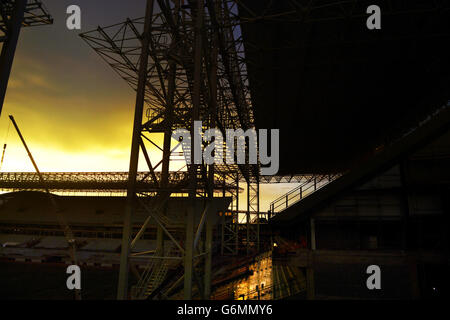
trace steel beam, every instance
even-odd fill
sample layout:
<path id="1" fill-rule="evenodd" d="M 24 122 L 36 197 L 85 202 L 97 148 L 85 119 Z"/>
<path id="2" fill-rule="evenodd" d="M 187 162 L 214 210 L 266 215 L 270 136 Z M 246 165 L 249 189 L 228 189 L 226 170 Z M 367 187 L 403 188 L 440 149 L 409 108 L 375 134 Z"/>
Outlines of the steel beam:
<path id="1" fill-rule="evenodd" d="M 194 45 L 194 70 L 192 106 L 191 143 L 191 151 L 195 152 L 197 148 L 194 137 L 195 135 L 195 129 L 194 122 L 200 120 L 201 94 L 202 85 L 203 51 L 202 33 L 204 13 L 204 0 L 196 0 L 195 14 Z M 191 154 L 192 164 L 188 166 L 190 182 L 190 191 L 189 196 L 192 200 L 192 207 L 188 209 L 186 225 L 186 240 L 185 263 L 184 292 L 184 299 L 189 300 L 192 298 L 193 262 L 194 244 L 194 219 L 195 215 L 198 210 L 198 204 L 196 200 L 197 192 L 197 177 L 200 164 L 195 163 L 194 156 Z"/>
<path id="2" fill-rule="evenodd" d="M 242 40 L 235 41 L 236 32 L 228 26 L 229 7 L 222 1 L 213 2 L 209 1 L 187 1 L 182 7 L 180 1 L 157 0 L 160 9 L 155 11 L 149 48 L 146 85 L 142 88 L 139 64 L 143 60 L 137 54 L 145 44 L 140 36 L 141 27 L 148 19 L 136 19 L 82 34 L 83 39 L 125 80 L 143 97 L 148 107 L 146 114 L 148 121 L 141 126 L 141 144 L 150 172 L 139 181 L 144 183 L 150 176 L 156 187 L 151 192 L 143 191 L 139 193 L 142 198 L 150 197 L 152 209 L 146 206 L 141 198 L 139 202 L 164 231 L 165 219 L 163 210 L 157 211 L 154 199 L 179 191 L 169 170 L 173 155 L 170 149 L 172 131 L 179 128 L 193 132 L 195 120 L 201 120 L 206 128 L 218 127 L 222 132 L 229 128 L 246 128 L 254 127 L 253 111 L 251 106 L 245 64 L 241 57 L 243 53 Z M 212 200 L 219 181 L 226 193 L 235 195 L 233 215 L 230 219 L 235 236 L 230 240 L 237 253 L 239 178 L 244 175 L 246 181 L 257 181 L 253 176 L 258 166 L 228 164 L 208 166 L 203 163 L 191 163 L 187 161 L 182 190 L 193 202 L 186 210 L 186 228 L 184 249 L 178 248 L 184 262 L 184 275 L 176 283 L 184 282 L 184 299 L 192 299 L 192 285 L 194 279 L 202 296 L 209 291 L 207 276 L 203 282 L 195 272 L 196 267 L 204 258 L 206 266 L 209 254 L 207 249 L 195 248 L 202 238 L 209 211 L 207 203 Z M 162 153 L 161 161 L 153 167 L 149 156 L 145 151 L 145 145 L 148 141 Z M 193 218 L 198 215 L 201 202 L 206 209 L 197 227 Z M 140 291 L 153 271 L 149 268 L 140 279 Z M 154 141 L 149 135 L 164 133 L 164 141 Z M 141 234 L 151 220 L 147 219 L 137 236 Z M 216 17 L 215 27 L 211 27 L 211 15 Z M 160 177 L 155 169 L 161 165 Z M 190 150 L 199 149 L 194 143 Z M 169 238 L 173 238 L 170 233 L 166 233 Z"/>
<path id="3" fill-rule="evenodd" d="M 147 78 L 147 72 L 149 52 L 149 45 L 151 34 L 151 25 L 153 14 L 154 0 L 147 0 L 145 20 L 144 31 L 142 38 L 143 45 L 141 53 L 138 84 L 138 88 L 136 98 L 135 112 L 133 130 L 131 152 L 129 172 L 128 182 L 127 199 L 124 220 L 119 277 L 117 299 L 123 300 L 128 298 L 129 259 L 132 223 L 132 216 L 135 210 L 136 202 L 136 181 L 139 157 L 142 122 L 142 117 L 144 109 L 145 89 Z"/>
<path id="4" fill-rule="evenodd" d="M 212 212 L 207 216 L 206 227 L 205 251 L 206 252 L 205 263 L 205 268 L 204 285 L 205 291 L 204 293 L 205 299 L 209 299 L 211 294 L 211 283 L 212 261 L 212 252 L 213 230 L 213 224 L 211 215 L 215 212 Z"/>
<path id="5" fill-rule="evenodd" d="M 13 62 L 16 49 L 24 16 L 25 10 L 27 4 L 27 0 L 16 0 L 14 3 L 14 8 L 10 20 L 6 22 L 6 26 L 7 32 L 6 40 L 3 45 L 0 57 L 0 116 L 2 111 L 7 89 L 9 77 L 11 72 Z"/>
<path id="6" fill-rule="evenodd" d="M 26 27 L 31 26 L 45 25 L 54 23 L 52 19 L 41 2 L 37 0 L 3 0 L 0 4 L 0 35 L 0 43 L 4 43 L 3 44 L 0 56 L 0 116 L 2 111 L 12 67 L 15 53 L 22 26 Z"/>
<path id="7" fill-rule="evenodd" d="M 256 183 L 248 182 L 247 185 L 247 204 L 246 221 L 245 225 L 246 229 L 246 250 L 248 255 L 255 253 L 259 253 L 260 249 L 260 211 L 259 213 L 260 188 L 259 183 L 257 177 Z"/>

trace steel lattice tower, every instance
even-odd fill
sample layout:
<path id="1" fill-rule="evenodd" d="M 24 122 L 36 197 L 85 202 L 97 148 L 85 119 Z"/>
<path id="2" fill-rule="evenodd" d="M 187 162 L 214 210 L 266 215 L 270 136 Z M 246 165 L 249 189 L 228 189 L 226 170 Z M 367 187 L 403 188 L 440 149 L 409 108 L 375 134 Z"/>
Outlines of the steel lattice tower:
<path id="1" fill-rule="evenodd" d="M 224 133 L 227 128 L 241 128 L 245 130 L 255 127 L 241 39 L 236 34 L 237 23 L 234 19 L 233 4 L 226 1 L 185 1 L 148 0 L 145 18 L 132 20 L 83 34 L 82 38 L 137 92 L 127 198 L 127 207 L 125 215 L 118 294 L 119 300 L 128 298 L 128 278 L 131 249 L 152 220 L 157 224 L 158 230 L 156 255 L 162 260 L 151 264 L 140 276 L 139 284 L 132 292 L 133 298 L 142 298 L 154 279 L 164 274 L 163 270 L 168 267 L 166 261 L 176 259 L 184 265 L 184 275 L 161 295 L 169 296 L 172 288 L 184 281 L 184 298 L 190 299 L 192 295 L 192 284 L 194 279 L 202 297 L 209 298 L 211 282 L 212 226 L 209 222 L 216 181 L 221 181 L 224 186 L 221 196 L 239 193 L 239 178 L 244 177 L 250 192 L 248 211 L 259 208 L 259 187 L 252 187 L 251 184 L 259 185 L 259 165 L 206 165 L 202 163 L 193 163 L 186 166 L 187 180 L 183 181 L 184 194 L 193 200 L 185 218 L 185 237 L 182 242 L 166 229 L 171 222 L 165 217 L 163 209 L 171 195 L 178 193 L 180 186 L 173 182 L 169 174 L 171 165 L 179 145 L 172 146 L 172 132 L 179 127 L 193 133 L 195 120 L 202 121 L 203 129 L 217 128 Z M 137 166 L 141 150 L 149 169 L 145 178 L 152 181 L 160 187 L 154 192 L 141 192 L 137 186 Z M 247 232 L 246 240 L 247 251 L 258 248 L 257 225 L 260 219 L 256 217 L 251 225 L 249 212 L 246 227 L 256 229 Z M 135 210 L 145 210 L 149 217 L 136 234 L 132 233 L 132 218 Z M 236 201 L 231 217 L 227 216 L 231 227 L 226 229 L 235 235 L 227 235 L 237 247 L 237 228 L 238 209 Z M 160 151 L 162 159 L 156 164 L 152 163 L 146 145 L 150 143 Z M 169 250 L 163 248 L 163 235 L 172 241 L 173 247 Z M 196 271 L 203 263 L 205 276 L 201 277 Z M 194 226 L 194 217 L 201 215 L 199 224 Z M 237 248 L 227 245 L 231 252 L 237 253 Z M 163 136 L 162 141 L 155 138 L 158 134 Z M 191 151 L 195 148 L 192 140 Z"/>

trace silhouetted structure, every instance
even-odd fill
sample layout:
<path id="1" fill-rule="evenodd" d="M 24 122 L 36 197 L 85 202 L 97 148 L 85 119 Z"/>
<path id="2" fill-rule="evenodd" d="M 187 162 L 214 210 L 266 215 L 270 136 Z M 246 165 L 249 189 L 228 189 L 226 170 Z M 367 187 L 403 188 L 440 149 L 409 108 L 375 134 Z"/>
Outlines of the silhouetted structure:
<path id="1" fill-rule="evenodd" d="M 52 24 L 53 20 L 40 0 L 2 0 L 0 4 L 0 43 L 2 43 L 2 48 L 0 58 L 0 115 L 2 110 L 9 78 L 20 33 L 22 27 L 45 25 Z"/>

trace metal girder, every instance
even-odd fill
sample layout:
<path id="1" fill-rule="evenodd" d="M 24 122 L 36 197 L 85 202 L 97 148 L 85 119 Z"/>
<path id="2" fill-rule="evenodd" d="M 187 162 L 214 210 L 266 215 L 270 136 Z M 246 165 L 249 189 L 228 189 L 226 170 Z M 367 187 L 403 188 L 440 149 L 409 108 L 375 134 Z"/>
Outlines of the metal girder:
<path id="1" fill-rule="evenodd" d="M 0 58 L 0 116 L 2 110 L 10 74 L 19 37 L 22 26 L 26 27 L 31 26 L 44 25 L 53 23 L 52 19 L 43 5 L 41 1 L 35 0 L 2 0 L 0 4 L 0 43 L 2 43 L 2 48 Z"/>
<path id="2" fill-rule="evenodd" d="M 118 192 L 123 192 L 127 189 L 128 172 L 41 172 L 50 190 L 55 192 L 62 191 L 85 192 L 91 191 Z M 33 172 L 2 172 L 0 175 L 0 190 L 5 191 L 28 190 L 38 190 L 42 189 L 39 181 L 39 177 Z M 215 173 L 214 189 L 216 193 L 220 193 L 225 189 L 227 193 L 236 191 L 236 176 L 240 183 L 247 181 L 240 173 L 226 172 Z M 304 183 L 313 177 L 318 175 L 307 175 L 264 176 L 260 176 L 260 184 L 296 183 Z M 138 172 L 137 177 L 138 183 L 137 190 L 144 192 L 155 192 L 159 187 L 150 177 L 149 172 Z M 174 187 L 178 187 L 181 193 L 185 193 L 187 189 L 183 189 L 187 182 L 187 171 L 171 171 L 169 174 L 169 180 L 174 184 L 168 188 Z M 160 181 L 161 177 L 161 171 L 155 171 L 156 180 Z M 244 189 L 239 188 L 239 193 Z"/>
<path id="3" fill-rule="evenodd" d="M 58 223 L 60 227 L 63 232 L 69 247 L 69 255 L 71 258 L 73 264 L 77 265 L 77 252 L 76 254 L 77 244 L 76 239 L 73 234 L 72 230 L 67 222 L 65 217 L 53 194 L 49 190 L 46 185 L 42 175 L 22 134 L 13 116 L 11 114 L 9 117 L 14 126 L 19 137 L 37 174 L 42 185 L 48 196 L 51 203 L 51 206 L 57 218 Z M 75 300 L 81 300 L 81 295 L 80 290 L 76 289 L 74 292 Z"/>
<path id="4" fill-rule="evenodd" d="M 176 29 L 173 24 L 174 20 L 162 10 L 153 17 L 152 37 L 145 100 L 149 107 L 146 114 L 148 120 L 144 125 L 145 129 L 152 124 L 155 131 L 158 123 L 161 131 L 166 124 L 164 112 L 167 103 L 168 85 L 161 81 L 169 74 L 169 57 L 179 65 L 175 73 L 176 79 L 176 85 L 173 102 L 174 108 L 174 118 L 171 124 L 173 129 L 180 128 L 187 128 L 189 124 L 186 119 L 189 114 L 189 99 L 190 93 L 193 89 L 193 64 L 190 57 L 192 53 L 189 48 L 193 46 L 193 39 L 189 34 L 193 32 L 190 9 L 180 9 L 185 17 L 184 27 Z M 213 117 L 216 125 L 222 132 L 229 128 L 241 128 L 246 129 L 254 127 L 254 121 L 244 56 L 244 51 L 242 38 L 237 31 L 236 27 L 222 27 L 218 23 L 214 24 L 213 16 L 209 11 L 205 18 L 208 25 L 204 27 L 203 37 L 210 42 L 212 38 L 211 34 L 215 32 L 219 34 L 216 40 L 219 44 L 219 58 L 216 68 L 217 105 Z M 81 34 L 81 37 L 136 91 L 139 53 L 141 46 L 140 32 L 144 19 L 140 18 L 117 24 Z M 201 103 L 208 103 L 211 97 L 211 78 L 209 72 L 203 71 L 201 85 L 202 96 Z M 257 174 L 259 166 L 238 166 L 247 181 Z M 216 166 L 216 171 L 235 171 L 236 165 Z M 217 46 L 203 47 L 204 54 L 209 57 L 212 49 Z M 199 111 L 202 118 L 211 110 L 206 109 Z M 210 68 L 211 62 L 205 61 L 204 68 Z M 230 14 L 223 3 L 222 11 Z M 207 9 L 216 10 L 213 5 L 209 5 Z M 173 29 L 177 30 L 177 34 L 172 34 Z M 250 167 L 251 173 L 247 173 Z"/>
<path id="5" fill-rule="evenodd" d="M 91 191 L 118 192 L 123 192 L 127 189 L 128 172 L 43 172 L 42 175 L 50 190 L 55 192 L 60 191 L 86 192 Z M 5 191 L 28 190 L 39 190 L 43 188 L 40 186 L 39 177 L 33 172 L 2 172 L 0 175 L 0 190 Z M 236 177 L 241 183 L 246 181 L 243 175 L 236 172 L 225 172 L 215 173 L 214 189 L 217 194 L 225 189 L 227 193 L 231 192 L 235 193 L 236 187 Z M 306 175 L 260 176 L 260 184 L 296 183 L 304 183 L 316 175 L 312 175 L 304 174 Z M 137 191 L 149 192 L 156 191 L 159 187 L 153 179 L 148 179 L 150 176 L 149 172 L 137 172 L 137 178 L 138 182 Z M 187 182 L 187 171 L 170 171 L 168 180 L 174 183 L 171 187 L 178 187 L 181 193 L 187 191 L 182 189 Z M 156 170 L 155 175 L 158 182 L 161 178 L 161 172 Z M 239 188 L 239 193 L 244 189 Z"/>
<path id="6" fill-rule="evenodd" d="M 258 181 L 255 183 L 247 183 L 247 211 L 245 215 L 246 239 L 246 250 L 248 255 L 252 253 L 259 253 L 260 249 L 260 209 L 259 205 L 260 197 L 260 186 Z"/>
<path id="7" fill-rule="evenodd" d="M 260 17 L 249 15 L 241 1 L 188 1 L 182 5 L 179 1 L 155 0 L 160 8 L 145 19 L 129 19 L 124 22 L 85 33 L 80 36 L 137 92 L 146 108 L 145 114 L 140 105 L 136 117 L 141 119 L 144 114 L 147 121 L 135 121 L 134 133 L 138 138 L 137 149 L 141 149 L 149 168 L 139 181 L 152 183 L 156 189 L 139 192 L 140 197 L 147 196 L 162 200 L 176 191 L 173 176 L 169 171 L 175 157 L 171 143 L 171 134 L 175 129 L 182 128 L 192 132 L 194 120 L 201 120 L 205 129 L 216 127 L 223 133 L 225 129 L 244 129 L 255 128 L 254 111 L 252 105 L 246 66 L 250 63 L 246 58 L 240 25 L 260 19 L 272 19 L 272 16 Z M 195 274 L 196 265 L 195 258 L 204 254 L 194 254 L 205 221 L 203 213 L 200 225 L 196 227 L 192 223 L 192 216 L 196 206 L 196 199 L 200 198 L 206 201 L 223 185 L 223 195 L 233 195 L 233 204 L 229 214 L 224 214 L 222 252 L 237 253 L 239 234 L 239 182 L 246 182 L 248 194 L 245 226 L 248 251 L 252 248 L 259 250 L 259 224 L 261 217 L 259 211 L 259 187 L 261 183 L 305 183 L 316 175 L 259 176 L 259 165 L 220 165 L 188 164 L 181 170 L 186 193 L 193 201 L 186 220 L 186 242 L 183 251 L 185 274 L 175 284 L 185 283 L 185 298 L 189 298 L 193 279 L 201 279 Z M 296 1 L 290 1 L 296 12 L 288 12 L 285 16 L 296 15 L 295 19 L 313 15 L 320 7 L 310 7 L 307 11 Z M 156 165 L 151 162 L 147 148 L 149 143 L 161 153 L 161 159 Z M 138 183 L 133 182 L 141 173 L 131 171 L 129 194 L 136 195 Z M 346 6 L 355 5 L 355 1 L 337 4 L 344 16 L 352 12 Z M 145 24 L 150 25 L 151 33 L 142 32 Z M 154 134 L 164 134 L 164 140 L 154 138 Z M 136 164 L 136 147 L 131 161 Z M 164 208 L 164 200 L 156 205 Z"/>
<path id="8" fill-rule="evenodd" d="M 239 174 L 236 172 L 234 181 L 235 181 L 234 188 L 226 188 L 226 178 L 223 179 L 223 197 L 230 196 L 232 197 L 232 202 L 227 212 L 221 212 L 221 255 L 237 255 L 239 252 L 239 194 L 240 190 L 239 183 Z"/>
<path id="9" fill-rule="evenodd" d="M 27 27 L 44 25 L 48 25 L 53 23 L 53 19 L 46 8 L 42 1 L 36 0 L 25 0 L 24 16 L 21 25 L 23 27 Z M 7 35 L 8 30 L 11 20 L 16 2 L 15 0 L 2 0 L 0 4 L 0 32 L 3 32 L 3 35 Z"/>
<path id="10" fill-rule="evenodd" d="M 249 94 L 244 74 L 243 64 L 238 53 L 232 29 L 226 29 L 226 37 L 221 37 L 219 28 L 211 28 L 210 12 L 206 8 L 203 1 L 189 1 L 184 6 L 178 1 L 157 0 L 158 10 L 152 11 L 153 1 L 148 1 L 146 18 L 133 20 L 85 33 L 80 36 L 137 92 L 135 119 L 128 185 L 128 202 L 124 227 L 118 298 L 127 298 L 127 280 L 130 242 L 132 237 L 129 222 L 137 205 L 135 201 L 137 189 L 137 162 L 141 148 L 150 170 L 140 182 L 150 180 L 157 186 L 154 192 L 139 192 L 139 199 L 147 195 L 156 211 L 164 206 L 164 202 L 176 189 L 169 173 L 170 164 L 175 160 L 171 147 L 171 135 L 174 130 L 180 128 L 193 132 L 193 121 L 201 120 L 205 128 L 218 127 L 223 133 L 226 128 L 254 128 Z M 239 165 L 211 165 L 187 163 L 184 167 L 188 194 L 193 204 L 187 209 L 186 222 L 186 238 L 183 249 L 178 251 L 183 255 L 184 269 L 184 297 L 190 300 L 194 278 L 202 294 L 210 291 L 210 261 L 205 261 L 206 278 L 204 287 L 196 273 L 197 258 L 206 257 L 211 260 L 211 251 L 202 253 L 200 247 L 204 226 L 211 228 L 207 215 L 215 189 L 215 181 L 223 177 L 227 178 L 229 172 L 239 172 Z M 147 151 L 146 143 L 158 147 L 162 159 L 154 166 L 151 162 Z M 164 229 L 164 211 L 160 210 L 149 215 Z M 206 204 L 198 226 L 194 226 L 194 215 L 199 212 L 199 198 Z M 153 263 L 140 279 L 150 279 L 149 274 L 155 272 L 159 275 L 162 271 Z M 222 2 L 217 2 L 210 10 L 222 15 L 228 13 Z M 240 172 L 249 180 L 251 173 L 260 169 L 257 165 L 254 169 Z M 144 102 L 147 108 L 145 113 L 147 121 L 142 121 Z M 216 50 L 217 45 L 211 45 L 219 41 L 223 50 Z M 164 134 L 164 140 L 155 138 L 155 134 Z M 207 240 L 211 241 L 211 230 L 207 229 Z M 155 174 L 157 168 L 162 171 L 160 175 Z M 147 220 L 140 230 L 147 228 Z M 175 238 L 166 234 L 176 243 Z M 133 241 L 139 237 L 140 231 Z M 206 247 L 211 248 L 211 242 Z M 158 249 L 159 254 L 165 254 Z"/>

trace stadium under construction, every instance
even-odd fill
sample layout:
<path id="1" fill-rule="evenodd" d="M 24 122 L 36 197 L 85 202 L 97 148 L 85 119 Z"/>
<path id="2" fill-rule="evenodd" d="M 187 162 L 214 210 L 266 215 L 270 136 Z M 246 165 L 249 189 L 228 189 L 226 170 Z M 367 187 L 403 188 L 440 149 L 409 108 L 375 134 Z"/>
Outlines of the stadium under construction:
<path id="1" fill-rule="evenodd" d="M 74 296 L 84 299 L 232 299 L 255 300 L 288 299 L 403 299 L 440 298 L 449 296 L 450 124 L 450 60 L 446 48 L 450 38 L 450 3 L 446 1 L 353 1 L 185 0 L 146 0 L 145 15 L 80 33 L 80 42 L 98 54 L 99 67 L 110 68 L 136 92 L 129 172 L 40 172 L 30 152 L 16 122 L 12 120 L 37 172 L 0 172 L 0 273 L 5 276 L 0 287 L 0 295 L 15 298 L 71 298 L 75 295 L 65 288 L 66 266 L 76 264 L 83 269 L 83 289 Z M 268 163 L 251 163 L 248 153 L 244 163 L 211 163 L 186 161 L 186 154 L 196 148 L 193 141 L 189 149 L 171 137 L 178 128 L 193 133 L 195 121 L 202 121 L 204 130 L 217 128 L 224 135 L 227 129 L 280 129 L 279 168 L 277 175 L 261 175 L 261 169 Z M 52 16 L 39 0 L 1 0 L 0 113 L 21 27 L 52 24 Z M 267 209 L 260 205 L 262 184 L 293 183 L 292 190 L 271 202 Z M 383 29 L 367 31 L 367 7 L 377 3 L 382 9 Z M 367 284 L 367 267 L 376 265 L 382 273 L 382 290 L 370 290 Z M 138 171 L 139 158 L 145 160 L 147 171 Z M 16 282 L 27 283 L 28 287 L 18 288 Z M 39 287 L 32 287 L 38 276 Z"/>

